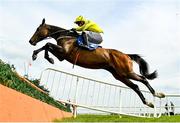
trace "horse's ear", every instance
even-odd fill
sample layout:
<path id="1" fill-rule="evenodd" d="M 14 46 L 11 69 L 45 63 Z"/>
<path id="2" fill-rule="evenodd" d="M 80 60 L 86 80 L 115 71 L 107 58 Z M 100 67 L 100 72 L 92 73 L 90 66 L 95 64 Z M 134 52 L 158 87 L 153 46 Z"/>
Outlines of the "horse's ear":
<path id="1" fill-rule="evenodd" d="M 43 18 L 42 23 L 42 25 L 45 24 L 45 18 Z"/>

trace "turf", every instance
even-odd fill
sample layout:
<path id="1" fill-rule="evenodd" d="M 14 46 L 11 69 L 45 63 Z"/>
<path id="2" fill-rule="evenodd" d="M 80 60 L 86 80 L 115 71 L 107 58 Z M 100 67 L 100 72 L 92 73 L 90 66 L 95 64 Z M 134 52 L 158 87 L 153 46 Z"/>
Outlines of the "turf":
<path id="1" fill-rule="evenodd" d="M 159 118 L 141 118 L 135 117 L 123 116 L 121 117 L 117 115 L 78 115 L 77 118 L 69 118 L 61 120 L 55 120 L 55 122 L 180 122 L 180 115 L 172 116 L 168 117 L 170 116 L 163 116 Z"/>

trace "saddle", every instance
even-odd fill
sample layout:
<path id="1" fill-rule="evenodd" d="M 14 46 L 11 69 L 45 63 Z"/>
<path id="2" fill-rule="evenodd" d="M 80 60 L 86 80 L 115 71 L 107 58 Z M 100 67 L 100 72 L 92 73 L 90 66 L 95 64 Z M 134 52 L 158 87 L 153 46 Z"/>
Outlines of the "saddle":
<path id="1" fill-rule="evenodd" d="M 103 47 L 98 44 L 94 43 L 93 43 L 89 41 L 88 46 L 83 43 L 84 41 L 84 39 L 82 35 L 80 35 L 75 31 L 74 30 L 71 34 L 71 32 L 67 35 L 59 37 L 57 40 L 67 38 L 65 39 L 70 39 L 75 38 L 76 40 L 76 45 L 79 47 L 83 48 L 87 50 L 91 50 L 90 51 L 94 50 L 98 48 L 102 48 Z"/>
<path id="2" fill-rule="evenodd" d="M 84 39 L 82 35 L 79 35 L 77 38 L 76 43 L 78 46 L 89 50 L 94 50 L 98 48 L 102 48 L 103 47 L 98 44 L 97 44 L 90 42 L 88 43 L 88 47 L 86 44 L 85 46 L 83 42 L 85 41 L 83 41 Z"/>

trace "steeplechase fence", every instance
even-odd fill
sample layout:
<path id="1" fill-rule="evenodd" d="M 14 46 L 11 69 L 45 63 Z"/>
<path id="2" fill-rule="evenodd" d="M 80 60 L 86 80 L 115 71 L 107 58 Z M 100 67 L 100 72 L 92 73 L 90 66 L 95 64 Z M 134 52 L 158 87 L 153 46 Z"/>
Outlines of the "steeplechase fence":
<path id="1" fill-rule="evenodd" d="M 66 72 L 50 68 L 46 68 L 41 74 L 40 80 L 40 84 L 45 86 L 50 92 L 50 96 L 59 101 L 68 104 L 73 105 L 78 107 L 77 109 L 77 113 L 105 113 L 125 115 L 141 117 L 160 117 L 163 113 L 164 111 L 163 102 L 168 101 L 165 99 L 161 99 L 153 97 L 151 93 L 147 91 L 141 91 L 148 100 L 153 102 L 155 106 L 155 108 L 150 108 L 143 104 L 137 94 L 131 89 L 130 88 L 97 80 L 84 77 Z"/>

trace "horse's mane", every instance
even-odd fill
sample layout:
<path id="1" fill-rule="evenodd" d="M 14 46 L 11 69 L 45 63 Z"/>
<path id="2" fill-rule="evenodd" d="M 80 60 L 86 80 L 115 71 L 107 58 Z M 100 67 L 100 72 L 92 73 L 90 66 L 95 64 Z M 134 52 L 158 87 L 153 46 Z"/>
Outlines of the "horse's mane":
<path id="1" fill-rule="evenodd" d="M 58 32 L 56 33 L 58 33 L 62 36 L 69 36 L 77 38 L 79 35 L 77 32 L 69 30 L 70 29 L 65 29 L 57 26 L 46 24 L 53 30 Z"/>
<path id="2" fill-rule="evenodd" d="M 59 30 L 67 30 L 58 26 L 47 24 L 46 24 L 49 28 L 55 31 L 56 29 L 56 31 Z"/>

